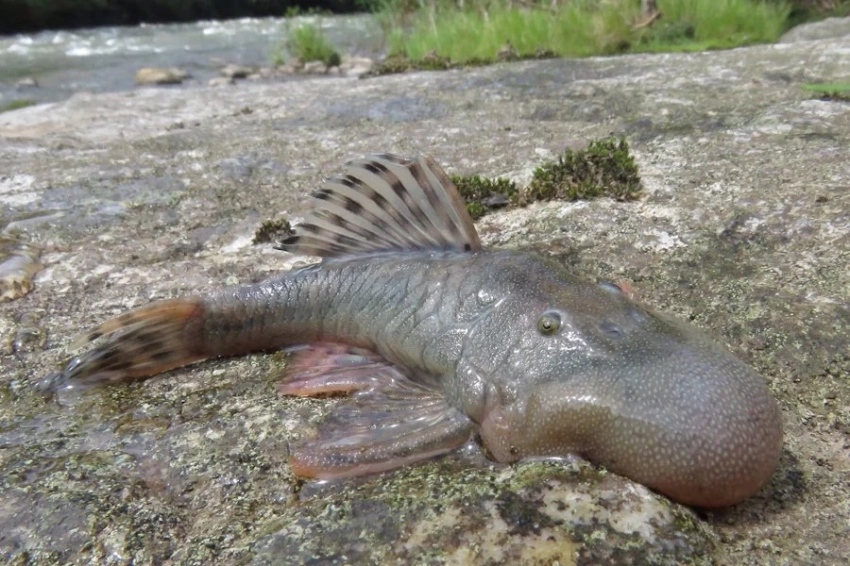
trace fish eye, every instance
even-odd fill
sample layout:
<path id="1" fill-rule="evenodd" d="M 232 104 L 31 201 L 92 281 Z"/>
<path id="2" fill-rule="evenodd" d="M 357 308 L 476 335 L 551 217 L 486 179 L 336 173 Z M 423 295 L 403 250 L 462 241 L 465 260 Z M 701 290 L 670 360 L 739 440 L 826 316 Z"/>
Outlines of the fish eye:
<path id="1" fill-rule="evenodd" d="M 540 333 L 544 335 L 552 335 L 557 333 L 561 326 L 561 318 L 559 313 L 552 311 L 546 311 L 537 322 L 537 328 Z"/>
<path id="2" fill-rule="evenodd" d="M 601 323 L 599 327 L 605 335 L 611 338 L 621 338 L 625 334 L 622 328 L 618 325 L 610 321 L 606 321 Z"/>

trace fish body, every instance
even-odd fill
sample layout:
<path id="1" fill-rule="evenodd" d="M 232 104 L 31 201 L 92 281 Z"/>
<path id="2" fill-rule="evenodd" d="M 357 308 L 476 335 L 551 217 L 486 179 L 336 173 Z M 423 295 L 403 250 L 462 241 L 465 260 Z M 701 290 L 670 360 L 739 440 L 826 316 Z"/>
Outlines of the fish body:
<path id="1" fill-rule="evenodd" d="M 294 252 L 323 255 L 323 262 L 249 286 L 220 290 L 204 296 L 156 303 L 106 322 L 83 338 L 84 343 L 106 336 L 103 342 L 71 361 L 55 381 L 62 386 L 144 377 L 201 359 L 296 346 L 282 391 L 291 395 L 350 394 L 314 437 L 292 450 L 293 471 L 307 477 L 332 478 L 378 472 L 453 450 L 477 434 L 493 458 L 506 463 L 526 457 L 580 455 L 684 503 L 712 507 L 731 505 L 753 494 L 767 481 L 777 464 L 782 438 L 779 410 L 765 383 L 751 369 L 694 327 L 640 305 L 617 285 L 585 282 L 554 260 L 527 252 L 482 250 L 472 223 L 446 174 L 431 160 L 382 155 L 352 163 L 344 176 L 332 179 L 316 195 L 318 209 L 281 247 Z"/>

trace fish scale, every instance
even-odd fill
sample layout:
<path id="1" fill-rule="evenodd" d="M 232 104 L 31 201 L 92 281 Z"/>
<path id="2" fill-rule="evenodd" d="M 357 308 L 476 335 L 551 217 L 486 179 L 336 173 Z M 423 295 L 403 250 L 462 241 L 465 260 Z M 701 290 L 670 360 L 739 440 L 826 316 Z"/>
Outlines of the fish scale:
<path id="1" fill-rule="evenodd" d="M 728 506 L 746 499 L 764 486 L 776 467 L 783 439 L 778 405 L 760 376 L 693 326 L 638 304 L 629 288 L 587 282 L 551 258 L 524 251 L 484 251 L 473 224 L 451 180 L 434 160 L 382 154 L 351 162 L 342 176 L 332 178 L 314 194 L 316 209 L 279 247 L 292 253 L 322 256 L 323 262 L 255 284 L 146 306 L 103 323 L 77 342 L 93 345 L 45 383 L 57 389 L 89 386 L 151 376 L 198 360 L 264 350 L 292 349 L 283 395 L 348 395 L 313 436 L 292 447 L 292 471 L 305 477 L 336 478 L 380 472 L 444 454 L 477 436 L 493 459 L 509 463 L 523 458 L 580 455 L 683 503 L 708 507 Z"/>

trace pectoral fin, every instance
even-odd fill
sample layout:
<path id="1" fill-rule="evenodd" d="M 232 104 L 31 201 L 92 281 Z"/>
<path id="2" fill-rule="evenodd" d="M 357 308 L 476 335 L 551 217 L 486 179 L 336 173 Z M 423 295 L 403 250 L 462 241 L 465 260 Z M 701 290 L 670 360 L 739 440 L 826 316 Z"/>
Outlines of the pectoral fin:
<path id="1" fill-rule="evenodd" d="M 305 396 L 333 393 L 352 393 L 350 398 L 340 404 L 326 421 L 320 425 L 318 435 L 293 448 L 291 462 L 294 473 L 300 476 L 328 479 L 356 476 L 385 471 L 451 451 L 467 442 L 473 433 L 473 424 L 467 417 L 449 405 L 434 379 L 410 377 L 375 354 L 326 345 L 317 348 L 295 352 L 290 375 L 280 388 L 284 393 Z"/>

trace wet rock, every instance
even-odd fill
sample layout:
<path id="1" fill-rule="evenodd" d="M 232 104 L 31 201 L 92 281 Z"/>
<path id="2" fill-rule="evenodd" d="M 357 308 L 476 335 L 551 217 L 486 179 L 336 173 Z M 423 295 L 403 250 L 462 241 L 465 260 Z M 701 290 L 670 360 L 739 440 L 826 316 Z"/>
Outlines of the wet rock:
<path id="1" fill-rule="evenodd" d="M 224 77 L 232 79 L 243 79 L 255 72 L 255 68 L 231 63 L 226 65 L 219 70 L 219 73 Z"/>
<path id="2" fill-rule="evenodd" d="M 678 564 L 697 561 L 708 556 L 710 540 L 691 511 L 669 505 L 642 488 L 629 493 L 621 477 L 601 474 L 586 463 L 563 465 L 538 462 L 503 468 L 457 470 L 437 462 L 395 474 L 392 482 L 367 482 L 355 489 L 342 507 L 326 497 L 305 498 L 297 511 L 278 518 L 279 530 L 257 542 L 253 565 L 277 564 L 281 556 L 324 564 L 425 564 L 425 556 L 440 563 L 463 565 L 508 564 L 536 565 L 567 564 Z M 463 489 L 455 484 L 462 477 Z"/>
<path id="3" fill-rule="evenodd" d="M 365 57 L 360 57 L 352 56 L 350 57 L 345 57 L 339 67 L 342 75 L 358 77 L 367 73 L 372 70 L 374 63 L 372 59 Z"/>
<path id="4" fill-rule="evenodd" d="M 143 68 L 138 71 L 135 76 L 135 81 L 137 85 L 159 85 L 180 84 L 190 76 L 187 72 L 177 68 L 159 68 L 152 67 L 148 68 Z"/>
<path id="5" fill-rule="evenodd" d="M 328 72 L 328 67 L 321 61 L 309 61 L 304 64 L 302 70 L 304 73 L 313 74 L 324 74 Z"/>
<path id="6" fill-rule="evenodd" d="M 231 77 L 215 77 L 217 78 L 210 79 L 207 84 L 210 87 L 218 87 L 227 86 L 235 84 L 235 80 Z"/>
<path id="7" fill-rule="evenodd" d="M 33 88 L 37 88 L 39 85 L 38 81 L 33 77 L 25 77 L 15 82 L 14 86 L 18 89 Z"/>

